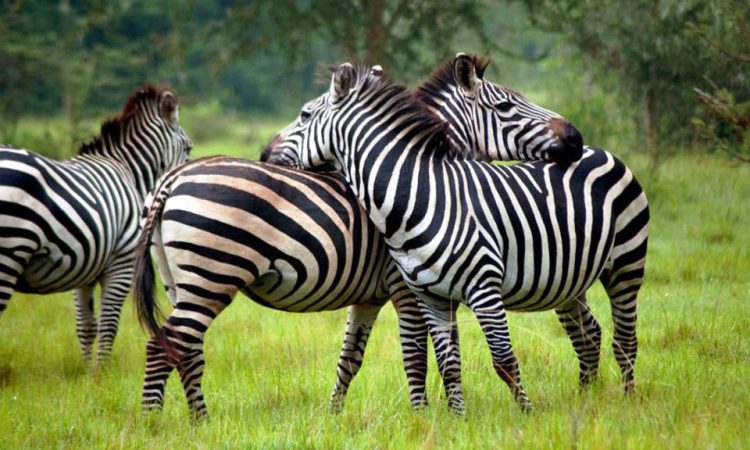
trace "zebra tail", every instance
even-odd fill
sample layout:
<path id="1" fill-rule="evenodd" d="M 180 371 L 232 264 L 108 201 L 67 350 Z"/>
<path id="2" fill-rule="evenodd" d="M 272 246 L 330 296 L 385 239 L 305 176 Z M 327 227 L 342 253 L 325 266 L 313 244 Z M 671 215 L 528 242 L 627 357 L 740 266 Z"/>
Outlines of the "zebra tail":
<path id="1" fill-rule="evenodd" d="M 168 338 L 165 329 L 159 325 L 167 319 L 156 302 L 155 289 L 155 275 L 150 252 L 153 232 L 160 222 L 162 214 L 171 186 L 170 180 L 165 179 L 154 193 L 149 206 L 149 201 L 144 209 L 145 221 L 141 235 L 135 251 L 135 267 L 133 291 L 133 295 L 136 306 L 139 321 L 142 327 L 150 333 L 170 357 L 175 357 L 176 353 L 173 343 Z"/>

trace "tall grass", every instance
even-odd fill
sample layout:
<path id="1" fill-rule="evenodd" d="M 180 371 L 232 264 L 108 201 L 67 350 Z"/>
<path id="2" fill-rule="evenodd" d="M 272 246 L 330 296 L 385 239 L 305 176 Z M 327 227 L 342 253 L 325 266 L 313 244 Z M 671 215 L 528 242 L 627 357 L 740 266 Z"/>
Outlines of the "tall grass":
<path id="1" fill-rule="evenodd" d="M 668 159 L 655 171 L 646 171 L 646 159 L 633 154 L 625 159 L 635 169 L 651 201 L 652 219 L 647 281 L 640 296 L 639 341 L 635 395 L 624 397 L 610 346 L 612 329 L 607 298 L 598 286 L 592 290 L 589 301 L 604 330 L 601 379 L 585 392 L 578 392 L 576 355 L 553 313 L 512 314 L 508 320 L 527 391 L 536 409 L 526 416 L 516 407 L 506 386 L 495 376 L 481 330 L 465 308 L 459 314 L 467 417 L 459 420 L 448 413 L 435 365 L 431 362 L 428 389 L 431 405 L 421 412 L 410 411 L 400 357 L 396 318 L 390 305 L 383 309 L 368 346 L 365 365 L 353 385 L 342 415 L 328 413 L 328 395 L 335 379 L 335 367 L 345 322 L 345 311 L 304 315 L 283 313 L 261 307 L 240 296 L 215 322 L 207 335 L 204 389 L 211 417 L 208 423 L 191 428 L 182 389 L 176 375 L 169 380 L 163 412 L 142 415 L 139 404 L 146 336 L 138 327 L 131 303 L 126 304 L 111 364 L 92 371 L 83 365 L 75 335 L 73 300 L 70 293 L 46 296 L 15 295 L 0 322 L 0 448 L 80 447 L 85 448 L 235 448 L 609 448 L 746 448 L 750 443 L 750 345 L 750 282 L 750 237 L 750 165 L 739 165 L 727 158 L 692 155 Z M 221 143 L 196 139 L 195 155 L 230 154 L 254 158 L 280 124 L 258 124 L 250 135 L 235 124 L 223 131 L 231 137 Z M 211 125 L 206 119 L 189 124 L 189 132 Z"/>

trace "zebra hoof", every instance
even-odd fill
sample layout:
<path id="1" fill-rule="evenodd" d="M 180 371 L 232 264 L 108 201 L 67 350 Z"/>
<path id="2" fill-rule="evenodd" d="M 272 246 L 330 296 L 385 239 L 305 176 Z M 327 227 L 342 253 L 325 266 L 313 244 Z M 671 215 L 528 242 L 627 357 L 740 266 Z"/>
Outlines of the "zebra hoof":
<path id="1" fill-rule="evenodd" d="M 449 410 L 455 417 L 462 418 L 466 418 L 466 408 L 464 404 L 459 404 L 461 405 L 449 405 Z"/>
<path id="2" fill-rule="evenodd" d="M 336 415 L 341 414 L 343 410 L 344 406 L 344 404 L 343 399 L 339 398 L 332 398 L 330 402 L 330 404 L 329 409 L 331 414 Z"/>

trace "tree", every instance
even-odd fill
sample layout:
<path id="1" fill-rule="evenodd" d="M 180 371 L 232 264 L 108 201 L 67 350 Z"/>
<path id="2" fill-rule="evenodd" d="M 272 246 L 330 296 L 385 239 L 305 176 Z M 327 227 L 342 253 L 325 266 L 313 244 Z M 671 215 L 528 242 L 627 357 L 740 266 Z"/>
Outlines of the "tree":
<path id="1" fill-rule="evenodd" d="M 334 56 L 342 59 L 382 65 L 407 77 L 417 74 L 422 77 L 427 70 L 450 55 L 452 38 L 467 28 L 480 35 L 485 50 L 493 42 L 483 28 L 482 12 L 489 7 L 480 0 L 466 0 L 447 2 L 432 0 L 417 1 L 403 0 L 321 0 L 315 1 L 293 0 L 278 0 L 274 2 L 255 2 L 248 5 L 240 4 L 228 8 L 226 19 L 220 27 L 231 58 L 242 57 L 262 49 L 279 49 L 292 59 L 308 53 L 318 39 L 336 50 Z"/>
<path id="2" fill-rule="evenodd" d="M 684 142 L 694 136 L 687 126 L 699 107 L 692 87 L 705 84 L 706 77 L 722 81 L 737 75 L 737 69 L 722 73 L 727 67 L 721 60 L 720 52 L 695 36 L 694 30 L 709 30 L 717 18 L 728 12 L 715 3 L 698 0 L 636 0 L 625 2 L 614 0 L 524 0 L 534 24 L 545 29 L 561 33 L 603 72 L 615 71 L 619 76 L 623 89 L 639 108 L 641 120 L 640 127 L 645 138 L 646 147 L 654 160 L 657 156 L 657 140 L 664 142 Z"/>

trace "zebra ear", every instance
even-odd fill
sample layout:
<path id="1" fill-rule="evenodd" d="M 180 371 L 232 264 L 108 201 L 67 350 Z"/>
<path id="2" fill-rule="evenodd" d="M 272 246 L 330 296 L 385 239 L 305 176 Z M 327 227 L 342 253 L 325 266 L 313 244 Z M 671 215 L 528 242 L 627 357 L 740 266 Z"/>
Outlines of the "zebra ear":
<path id="1" fill-rule="evenodd" d="M 477 87 L 479 82 L 479 78 L 477 74 L 477 69 L 473 59 L 469 55 L 462 53 L 458 53 L 454 59 L 454 77 L 458 87 L 467 92 L 474 92 Z"/>
<path id="2" fill-rule="evenodd" d="M 178 108 L 179 110 L 177 99 L 174 94 L 166 90 L 161 96 L 159 102 L 159 110 L 161 115 L 163 119 L 171 123 L 176 123 L 178 120 Z"/>
<path id="3" fill-rule="evenodd" d="M 381 77 L 385 75 L 384 70 L 381 65 L 375 65 L 371 67 L 370 75 L 377 77 Z"/>
<path id="4" fill-rule="evenodd" d="M 335 71 L 333 75 L 329 93 L 330 93 L 330 99 L 331 103 L 336 103 L 347 96 L 353 86 L 355 77 L 355 70 L 353 65 L 349 63 L 343 63 Z"/>

